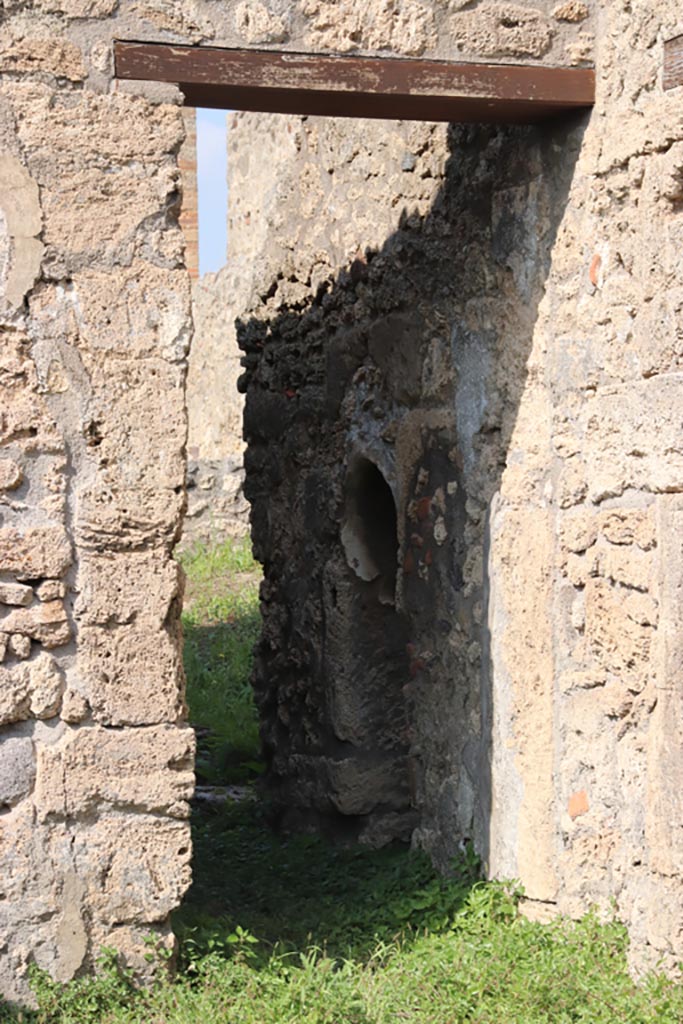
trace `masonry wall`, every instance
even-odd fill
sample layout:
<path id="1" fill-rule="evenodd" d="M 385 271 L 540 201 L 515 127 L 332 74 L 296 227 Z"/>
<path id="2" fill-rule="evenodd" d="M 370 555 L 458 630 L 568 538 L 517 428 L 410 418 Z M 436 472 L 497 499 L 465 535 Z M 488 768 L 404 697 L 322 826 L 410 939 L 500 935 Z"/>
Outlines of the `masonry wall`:
<path id="1" fill-rule="evenodd" d="M 463 129 L 304 122 L 296 175 L 270 228 L 281 244 L 280 272 L 240 325 L 245 357 L 247 476 L 255 549 L 265 566 L 264 627 L 255 676 L 272 792 L 285 825 L 318 827 L 374 844 L 408 837 L 444 864 L 464 840 L 473 839 L 491 874 L 522 879 L 531 916 L 615 906 L 631 929 L 633 965 L 676 962 L 681 950 L 680 746 L 678 738 L 680 635 L 679 432 L 668 412 L 680 402 L 681 97 L 661 93 L 661 38 L 675 33 L 665 11 L 621 11 L 613 5 L 602 17 L 597 53 L 600 87 L 594 116 L 550 129 Z M 377 476 L 383 478 L 397 517 L 389 552 L 373 549 L 372 526 L 392 536 Z M 330 262 L 317 267 L 310 222 Z M 389 229 L 381 242 L 372 233 L 378 223 Z"/>
<path id="2" fill-rule="evenodd" d="M 681 955 L 680 595 L 682 590 L 679 405 L 683 126 L 679 91 L 661 93 L 662 40 L 683 29 L 675 3 L 504 4 L 43 0 L 4 7 L 0 49 L 0 990 L 10 999 L 27 1000 L 26 964 L 32 958 L 62 980 L 90 969 L 101 945 L 113 945 L 143 973 L 146 935 L 172 946 L 168 916 L 189 884 L 193 738 L 185 720 L 179 634 L 182 581 L 172 557 L 185 505 L 185 375 L 190 332 L 190 286 L 178 221 L 182 186 L 177 162 L 185 131 L 175 88 L 112 83 L 111 42 L 115 38 L 576 64 L 595 57 L 599 83 L 598 105 L 584 133 L 473 130 L 452 133 L 449 171 L 443 175 L 444 135 L 431 141 L 415 166 L 428 167 L 437 187 L 416 217 L 390 227 L 404 254 L 371 238 L 380 255 L 330 263 L 333 282 L 311 301 L 329 272 L 281 284 L 283 307 L 267 305 L 245 336 L 267 411 L 269 385 L 256 344 L 264 320 L 277 328 L 268 343 L 293 371 L 271 414 L 284 417 L 293 509 L 299 508 L 298 474 L 314 478 L 294 557 L 313 578 L 284 596 L 311 612 L 303 624 L 314 639 L 343 573 L 336 454 L 347 459 L 351 424 L 377 423 L 363 444 L 387 480 L 393 474 L 379 454 L 402 436 L 395 495 L 401 559 L 394 609 L 380 601 L 373 629 L 393 637 L 392 687 L 400 682 L 407 659 L 411 734 L 382 735 L 386 755 L 417 760 L 416 780 L 397 792 L 395 813 L 420 812 L 419 839 L 440 858 L 470 822 L 493 873 L 521 876 L 537 904 L 575 912 L 614 896 L 642 961 L 648 951 L 672 962 Z M 291 732 L 261 689 L 265 717 L 279 730 L 284 770 L 300 737 L 311 742 L 303 687 L 312 670 L 304 644 L 294 633 L 302 663 L 281 665 L 295 710 Z M 305 543 L 333 550 L 332 577 L 303 562 Z M 309 722 L 331 728 L 330 709 L 312 691 Z M 266 523 L 254 522 L 268 560 L 281 541 Z M 400 652 L 395 616 L 408 615 L 414 648 Z M 394 337 L 415 336 L 418 345 L 399 344 L 413 360 L 400 374 Z M 451 295 L 440 295 L 447 273 L 429 247 L 452 259 Z M 336 591 L 348 616 L 359 614 L 354 593 Z M 267 436 L 251 438 L 257 458 L 269 459 Z M 354 380 L 354 359 L 369 363 L 366 382 Z M 355 291 L 360 335 L 349 346 Z M 435 543 L 428 581 L 421 552 Z M 264 589 L 264 604 L 283 602 L 279 590 Z M 282 630 L 266 609 L 275 646 Z"/>
<path id="3" fill-rule="evenodd" d="M 492 669 L 487 614 L 491 583 L 486 562 L 490 510 L 498 500 L 514 427 L 525 390 L 533 332 L 583 128 L 454 129 L 433 125 L 351 123 L 309 119 L 300 126 L 296 168 L 279 207 L 280 272 L 262 302 L 241 324 L 240 339 L 245 351 L 247 495 L 252 503 L 252 533 L 256 555 L 264 563 L 263 630 L 255 676 L 272 791 L 286 825 L 314 824 L 376 845 L 400 837 L 425 846 L 444 867 L 468 837 L 489 862 L 493 710 Z M 536 858 L 523 865 L 529 896 L 544 900 Z M 543 709 L 534 705 L 526 743 L 535 743 Z M 518 798 L 506 805 L 506 829 L 518 812 Z M 534 526 L 528 533 L 531 546 L 540 534 Z"/>
<path id="4" fill-rule="evenodd" d="M 249 505 L 244 495 L 243 396 L 236 386 L 242 369 L 234 322 L 253 302 L 260 286 L 279 271 L 279 250 L 273 225 L 277 220 L 279 203 L 292 176 L 298 172 L 294 133 L 297 120 L 280 115 L 248 116 L 238 112 L 230 115 L 227 137 L 228 191 L 228 243 L 225 266 L 194 281 L 192 290 L 193 342 L 189 362 L 186 394 L 188 414 L 188 502 L 182 537 L 183 546 L 247 535 L 249 528 Z"/>

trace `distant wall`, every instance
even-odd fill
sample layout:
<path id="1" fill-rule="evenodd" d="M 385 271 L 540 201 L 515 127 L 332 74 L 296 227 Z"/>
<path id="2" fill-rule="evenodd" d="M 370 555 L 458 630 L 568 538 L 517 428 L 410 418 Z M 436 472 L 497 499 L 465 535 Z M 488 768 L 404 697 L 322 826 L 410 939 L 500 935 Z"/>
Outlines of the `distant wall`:
<path id="1" fill-rule="evenodd" d="M 186 394 L 188 411 L 188 505 L 183 528 L 182 546 L 187 547 L 198 541 L 210 542 L 249 533 L 249 505 L 244 495 L 242 422 L 244 399 L 237 389 L 241 357 L 235 333 L 235 321 L 253 300 L 255 289 L 277 271 L 277 231 L 279 198 L 297 169 L 297 154 L 294 139 L 299 119 L 275 115 L 246 115 L 232 114 L 228 134 L 228 249 L 226 266 L 195 281 L 192 293 L 193 339 L 189 362 Z"/>

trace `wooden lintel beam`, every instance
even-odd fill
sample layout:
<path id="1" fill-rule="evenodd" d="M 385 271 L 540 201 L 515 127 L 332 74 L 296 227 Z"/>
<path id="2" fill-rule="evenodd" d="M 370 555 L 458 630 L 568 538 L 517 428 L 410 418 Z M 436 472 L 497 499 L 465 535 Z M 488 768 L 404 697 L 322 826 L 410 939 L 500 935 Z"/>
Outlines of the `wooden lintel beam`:
<path id="1" fill-rule="evenodd" d="M 683 34 L 664 43 L 664 56 L 663 89 L 667 91 L 677 87 L 683 86 Z"/>
<path id="2" fill-rule="evenodd" d="M 551 68 L 538 65 L 503 65 L 390 58 L 333 56 L 117 41 L 114 45 L 116 78 L 177 83 L 185 96 L 185 105 L 284 113 L 462 122 L 535 122 L 561 112 L 589 107 L 594 103 L 595 75 L 591 68 Z"/>

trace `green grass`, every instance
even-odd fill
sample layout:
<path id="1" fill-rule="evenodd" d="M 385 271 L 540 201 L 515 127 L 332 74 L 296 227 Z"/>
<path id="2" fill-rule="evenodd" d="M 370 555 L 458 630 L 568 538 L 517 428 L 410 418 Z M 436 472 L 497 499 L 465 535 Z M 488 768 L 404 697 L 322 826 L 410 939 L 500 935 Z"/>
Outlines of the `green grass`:
<path id="1" fill-rule="evenodd" d="M 99 975 L 60 985 L 33 971 L 38 1011 L 18 1013 L 0 1006 L 0 1020 L 36 1024 L 429 1024 L 683 1024 L 683 987 L 654 974 L 638 987 L 629 976 L 626 963 L 627 935 L 622 925 L 589 915 L 577 923 L 561 918 L 548 925 L 529 922 L 518 914 L 519 889 L 512 884 L 479 881 L 477 860 L 471 852 L 453 864 L 449 878 L 437 875 L 424 855 L 394 847 L 379 851 L 329 845 L 316 836 L 279 837 L 268 829 L 266 807 L 256 799 L 193 812 L 195 880 L 183 906 L 173 917 L 180 944 L 177 975 L 170 980 L 165 962 L 157 958 L 157 983 L 141 992 L 111 950 L 102 952 Z M 245 543 L 192 552 L 182 558 L 188 575 L 188 599 L 184 616 L 189 703 L 192 721 L 204 730 L 201 745 L 203 778 L 218 782 L 253 775 L 258 751 L 256 716 L 248 683 L 253 643 L 258 633 L 258 570 Z"/>
<path id="2" fill-rule="evenodd" d="M 190 719 L 198 732 L 197 781 L 217 784 L 244 780 L 258 768 L 259 743 L 257 714 L 249 681 L 253 647 L 258 637 L 260 626 L 258 591 L 261 574 L 260 566 L 253 559 L 249 539 L 204 548 L 198 547 L 180 557 L 187 576 L 186 596 L 183 623 L 185 639 L 184 658 Z"/>
<path id="3" fill-rule="evenodd" d="M 314 835 L 283 836 L 274 834 L 268 827 L 266 808 L 256 800 L 194 815 L 193 841 L 196 862 L 203 866 L 173 924 L 184 945 L 184 955 L 213 951 L 239 926 L 259 938 L 259 954 L 298 953 L 312 947 L 323 949 L 329 956 L 361 962 L 371 956 L 378 941 L 389 942 L 408 928 L 437 931 L 446 927 L 478 874 L 474 857 L 461 861 L 450 880 L 436 874 L 425 854 L 409 853 L 399 845 L 374 852 L 359 846 L 333 845 Z"/>
<path id="4" fill-rule="evenodd" d="M 41 1009 L 23 1017 L 30 1024 L 190 1024 L 207 1021 L 229 1024 L 539 1024 L 679 1024 L 683 1019 L 683 988 L 655 975 L 638 987 L 626 969 L 627 936 L 623 926 L 588 915 L 580 923 L 560 919 L 546 926 L 519 917 L 515 886 L 478 881 L 476 860 L 470 855 L 455 864 L 448 880 L 436 875 L 423 855 L 392 849 L 377 852 L 331 847 L 315 837 L 279 838 L 268 832 L 256 800 L 216 813 L 197 816 L 194 825 L 199 876 L 186 906 L 176 915 L 175 927 L 182 940 L 178 974 L 171 981 L 161 963 L 156 984 L 150 991 L 137 992 L 128 974 L 117 966 L 114 953 L 104 953 L 101 975 L 60 986 L 37 974 L 34 981 Z"/>

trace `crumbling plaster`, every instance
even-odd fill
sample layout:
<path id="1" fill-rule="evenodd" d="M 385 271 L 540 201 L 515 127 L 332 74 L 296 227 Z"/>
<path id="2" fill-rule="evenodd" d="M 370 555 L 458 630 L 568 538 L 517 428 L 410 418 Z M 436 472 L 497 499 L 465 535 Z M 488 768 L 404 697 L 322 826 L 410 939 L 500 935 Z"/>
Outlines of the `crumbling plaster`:
<path id="1" fill-rule="evenodd" d="M 491 870 L 522 876 L 532 893 L 572 913 L 615 896 L 642 959 L 648 950 L 672 963 L 681 956 L 681 851 L 678 714 L 680 703 L 680 437 L 672 411 L 680 401 L 681 163 L 683 112 L 679 90 L 661 93 L 661 40 L 683 29 L 676 0 L 625 2 L 559 3 L 276 2 L 259 4 L 149 0 L 6 0 L 1 16 L 0 75 L 1 466 L 0 753 L 0 990 L 8 999 L 26 1000 L 30 958 L 63 980 L 91 967 L 100 945 L 115 946 L 142 973 L 148 933 L 172 946 L 168 916 L 189 884 L 193 735 L 186 723 L 180 653 L 181 575 L 172 558 L 185 504 L 185 376 L 190 333 L 190 291 L 178 218 L 181 187 L 177 165 L 184 127 L 174 87 L 112 83 L 111 42 L 116 38 L 483 59 L 598 64 L 598 102 L 582 141 L 535 321 L 526 324 L 529 345 L 523 391 L 506 426 L 507 450 L 497 497 L 477 510 L 487 556 L 467 567 L 476 589 L 488 577 L 493 706 L 509 709 L 494 729 L 491 836 L 504 837 L 489 853 Z M 498 799 L 496 775 L 508 766 L 518 781 L 516 806 Z M 506 273 L 515 294 L 523 297 L 525 268 L 510 251 Z M 438 847 L 447 812 L 423 841 Z M 538 167 L 540 191 L 552 185 Z"/>

